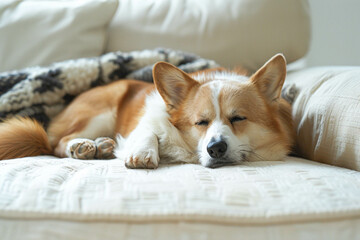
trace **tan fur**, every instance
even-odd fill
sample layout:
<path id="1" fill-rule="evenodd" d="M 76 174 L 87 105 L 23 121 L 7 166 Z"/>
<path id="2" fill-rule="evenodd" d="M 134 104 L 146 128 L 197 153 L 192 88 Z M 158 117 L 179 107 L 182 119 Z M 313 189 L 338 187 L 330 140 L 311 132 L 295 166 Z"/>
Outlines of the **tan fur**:
<path id="1" fill-rule="evenodd" d="M 45 131 L 41 125 L 37 122 L 28 118 L 13 118 L 8 120 L 7 120 L 0 124 L 0 159 L 8 159 L 39 155 L 48 154 L 52 154 L 52 149 L 48 140 L 47 135 Z"/>
<path id="2" fill-rule="evenodd" d="M 117 118 L 115 129 L 115 131 L 111 137 L 115 137 L 116 133 L 119 133 L 123 136 L 127 136 L 135 127 L 140 116 L 139 109 L 141 110 L 145 100 L 146 94 L 153 90 L 153 85 L 148 83 L 132 80 L 122 80 L 103 86 L 92 89 L 82 94 L 78 97 L 62 112 L 51 122 L 48 131 L 49 136 L 51 140 L 51 144 L 55 149 L 55 155 L 61 157 L 65 157 L 65 148 L 69 140 L 80 137 L 88 137 L 82 135 L 82 131 L 91 119 L 96 116 L 107 111 L 111 111 L 115 109 Z"/>
<path id="3" fill-rule="evenodd" d="M 41 125 L 35 121 L 27 118 L 15 118 L 7 120 L 0 124 L 0 159 L 8 159 L 46 154 L 53 154 L 59 157 L 66 157 L 65 152 L 66 145 L 70 140 L 81 136 L 82 131 L 93 117 L 115 108 L 118 119 L 112 138 L 116 136 L 116 131 L 126 137 L 136 125 L 141 113 L 137 112 L 142 108 L 147 94 L 154 89 L 153 84 L 132 80 L 122 80 L 103 86 L 92 89 L 80 95 L 66 108 L 55 118 L 50 123 L 47 134 Z"/>
<path id="4" fill-rule="evenodd" d="M 143 114 L 143 107 L 145 103 L 146 97 L 150 92 L 154 91 L 155 88 L 153 84 L 143 82 L 139 81 L 131 81 L 127 83 L 128 89 L 126 93 L 118 103 L 117 110 L 116 133 L 120 133 L 123 137 L 127 137 L 130 133 L 136 126 L 140 118 Z"/>

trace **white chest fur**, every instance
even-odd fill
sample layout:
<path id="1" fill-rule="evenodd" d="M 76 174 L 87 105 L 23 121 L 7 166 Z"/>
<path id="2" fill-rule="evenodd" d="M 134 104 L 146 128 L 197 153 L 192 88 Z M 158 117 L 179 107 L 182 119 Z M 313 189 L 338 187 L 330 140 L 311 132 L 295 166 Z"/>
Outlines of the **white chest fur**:
<path id="1" fill-rule="evenodd" d="M 166 106 L 161 97 L 156 91 L 147 97 L 144 114 L 141 118 L 137 126 L 126 139 L 118 138 L 118 146 L 114 153 L 118 158 L 128 160 L 135 157 L 140 156 L 156 155 L 160 157 L 160 162 L 181 162 L 198 163 L 198 155 L 191 150 L 182 137 L 180 131 L 170 123 L 168 114 L 166 111 Z"/>
<path id="2" fill-rule="evenodd" d="M 181 132 L 174 126 L 170 123 L 168 114 L 166 111 L 166 106 L 163 100 L 160 95 L 155 91 L 151 96 L 149 96 L 146 102 L 145 110 L 145 114 L 141 120 L 141 124 L 147 125 L 150 131 L 150 128 L 158 138 L 159 148 L 159 153 L 161 162 L 185 162 L 194 163 L 198 162 L 198 158 L 197 154 L 192 151 L 181 136 Z"/>

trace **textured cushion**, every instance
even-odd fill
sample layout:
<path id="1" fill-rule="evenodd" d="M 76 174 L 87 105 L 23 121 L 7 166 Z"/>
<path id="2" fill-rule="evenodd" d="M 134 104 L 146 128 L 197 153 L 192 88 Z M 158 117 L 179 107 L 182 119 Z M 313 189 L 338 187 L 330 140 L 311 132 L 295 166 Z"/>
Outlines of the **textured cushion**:
<path id="1" fill-rule="evenodd" d="M 321 162 L 353 169 L 360 170 L 360 67 L 320 67 L 303 70 L 289 74 L 285 84 L 294 84 L 298 90 L 298 94 L 293 104 L 293 116 L 295 121 L 297 134 L 297 149 L 299 154 L 306 158 Z"/>
<path id="2" fill-rule="evenodd" d="M 290 230 L 292 234 L 280 239 L 307 239 L 301 224 L 308 224 L 307 230 L 311 231 L 313 222 L 342 222 L 339 228 L 347 229 L 345 237 L 340 239 L 352 239 L 351 231 L 360 220 L 360 173 L 355 171 L 291 157 L 279 162 L 256 162 L 213 169 L 193 164 L 161 165 L 157 170 L 140 170 L 126 169 L 123 162 L 117 160 L 103 161 L 99 160 L 85 161 L 70 159 L 58 159 L 54 157 L 43 156 L 30 158 L 0 161 L 0 233 L 6 240 L 20 233 L 24 236 L 29 236 L 32 231 L 43 231 L 43 240 L 50 236 L 64 236 L 69 232 L 75 232 L 74 236 L 79 236 L 79 229 L 85 229 L 86 222 L 89 229 L 81 233 L 81 237 L 66 237 L 62 239 L 93 239 L 96 232 L 104 235 L 102 239 L 134 239 L 142 239 L 147 230 L 149 235 L 158 233 L 162 239 L 170 239 L 175 232 L 167 232 L 167 238 L 163 237 L 164 229 L 157 231 L 160 224 L 183 223 L 183 230 L 189 229 L 188 223 L 195 229 L 205 229 L 223 225 L 222 232 L 226 231 L 226 224 L 237 226 L 239 231 L 243 228 L 261 226 L 255 239 L 267 239 L 263 235 L 270 226 L 283 226 L 276 229 L 282 234 Z M 318 234 L 315 239 L 332 239 L 328 234 L 334 231 L 326 231 Z M 155 227 L 140 228 L 135 226 L 145 223 Z M 45 230 L 48 223 L 58 230 Z M 216 238 L 195 237 L 194 239 L 220 239 L 218 234 Z M 140 231 L 131 238 L 134 228 Z M 232 239 L 239 239 L 238 236 L 224 235 Z M 56 225 L 51 219 L 59 221 L 61 228 Z M 115 223 L 121 224 L 117 230 Z M 188 239 L 184 236 L 175 239 Z M 33 230 L 30 223 L 35 223 Z M 81 222 L 72 225 L 71 222 Z"/>
<path id="3" fill-rule="evenodd" d="M 37 65 L 49 64 L 53 62 L 67 59 L 96 56 L 101 54 L 105 46 L 107 26 L 115 13 L 118 2 L 115 0 L 93 0 L 75 1 L 71 0 L 57 1 L 40 1 L 34 0 L 12 1 L 5 0 L 0 2 L 0 71 L 7 71 Z"/>
<path id="4" fill-rule="evenodd" d="M 110 26 L 110 33 L 107 51 L 126 51 L 158 47 L 167 47 L 192 52 L 216 61 L 220 64 L 226 66 L 241 65 L 251 70 L 257 70 L 265 61 L 276 53 L 280 52 L 284 53 L 290 63 L 306 54 L 309 43 L 309 19 L 308 4 L 306 0 L 280 0 L 276 1 L 260 0 L 253 1 L 245 0 L 215 0 L 211 1 L 203 0 L 190 1 L 154 0 L 121 0 L 116 14 Z"/>

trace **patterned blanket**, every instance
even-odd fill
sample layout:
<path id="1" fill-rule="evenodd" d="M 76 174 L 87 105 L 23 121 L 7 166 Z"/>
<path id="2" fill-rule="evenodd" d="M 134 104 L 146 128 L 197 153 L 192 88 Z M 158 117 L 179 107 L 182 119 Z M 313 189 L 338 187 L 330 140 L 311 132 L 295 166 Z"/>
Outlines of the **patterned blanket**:
<path id="1" fill-rule="evenodd" d="M 5 119 L 14 115 L 23 116 L 29 116 L 36 119 L 46 127 L 51 119 L 56 115 L 72 100 L 81 93 L 91 88 L 121 79 L 135 79 L 152 82 L 152 66 L 159 61 L 165 61 L 177 66 L 186 72 L 193 72 L 219 66 L 213 61 L 204 59 L 192 54 L 166 49 L 157 49 L 153 50 L 148 50 L 128 52 L 115 52 L 106 54 L 99 57 L 72 60 L 56 63 L 48 67 L 33 67 L 18 71 L 0 73 L 0 119 Z"/>

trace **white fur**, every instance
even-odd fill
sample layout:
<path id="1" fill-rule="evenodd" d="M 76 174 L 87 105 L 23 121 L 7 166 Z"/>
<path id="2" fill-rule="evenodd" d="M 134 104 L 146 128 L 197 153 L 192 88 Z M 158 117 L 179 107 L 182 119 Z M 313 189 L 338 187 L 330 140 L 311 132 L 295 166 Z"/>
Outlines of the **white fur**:
<path id="1" fill-rule="evenodd" d="M 218 100 L 220 92 L 223 86 L 223 82 L 219 81 L 213 81 L 209 83 L 211 89 L 212 95 L 212 103 L 215 109 L 216 117 L 215 119 L 219 121 L 220 121 L 220 106 Z"/>
<path id="2" fill-rule="evenodd" d="M 223 80 L 228 81 L 235 81 L 244 82 L 248 81 L 249 78 L 247 76 L 239 75 L 235 74 L 237 73 L 221 72 L 216 72 L 214 73 L 210 73 L 204 74 L 206 73 L 196 75 L 195 74 L 194 79 L 198 81 L 202 81 L 210 78 L 211 79 L 223 81 Z"/>
<path id="3" fill-rule="evenodd" d="M 116 116 L 116 112 L 115 110 L 111 110 L 100 114 L 91 119 L 84 130 L 79 133 L 77 137 L 80 138 L 85 138 L 94 140 L 98 137 L 113 137 L 115 129 Z"/>
<path id="4" fill-rule="evenodd" d="M 141 160 L 145 161 L 144 152 L 150 153 L 151 161 L 157 166 L 160 156 L 163 162 L 197 162 L 196 154 L 193 153 L 184 141 L 179 130 L 172 125 L 169 121 L 169 116 L 166 110 L 166 105 L 157 91 L 148 96 L 145 105 L 145 112 L 134 131 L 125 139 L 118 137 L 118 145 L 115 150 L 115 156 L 128 162 L 131 157 L 137 157 Z"/>
<path id="5" fill-rule="evenodd" d="M 207 147 L 211 140 L 212 139 L 218 140 L 223 139 L 227 144 L 228 147 L 225 157 L 234 161 L 241 162 L 248 155 L 246 151 L 250 148 L 249 145 L 249 141 L 247 137 L 238 138 L 232 131 L 220 118 L 220 113 L 221 111 L 218 99 L 221 90 L 224 85 L 223 81 L 211 81 L 209 84 L 212 94 L 212 103 L 215 110 L 216 116 L 212 123 L 209 127 L 204 138 L 200 140 L 198 146 L 199 156 L 199 160 L 202 165 L 207 166 L 210 164 L 211 158 L 207 151 Z M 231 74 L 230 80 L 235 81 Z M 242 153 L 238 152 L 241 150 L 246 150 Z M 226 77 L 223 74 L 222 77 Z"/>

